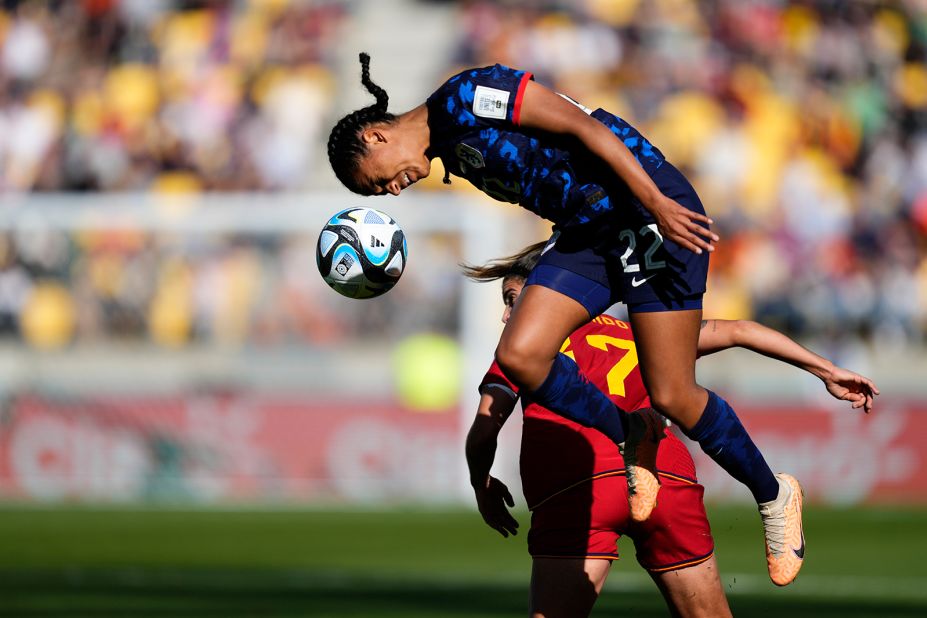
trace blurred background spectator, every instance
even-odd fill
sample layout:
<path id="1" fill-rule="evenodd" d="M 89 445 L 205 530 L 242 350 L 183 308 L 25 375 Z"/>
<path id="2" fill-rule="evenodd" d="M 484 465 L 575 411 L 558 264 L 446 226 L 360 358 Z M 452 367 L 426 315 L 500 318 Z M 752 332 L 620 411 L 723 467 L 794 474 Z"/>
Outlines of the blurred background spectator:
<path id="1" fill-rule="evenodd" d="M 268 1 L 251 3 L 92 0 L 75 2 L 8 2 L 0 17 L 2 136 L 0 143 L 2 188 L 8 191 L 181 189 L 224 190 L 284 189 L 305 186 L 312 177 L 314 146 L 331 102 L 333 83 L 326 56 L 345 12 L 338 2 L 291 3 Z"/>
<path id="2" fill-rule="evenodd" d="M 723 239 L 713 260 L 705 314 L 724 317 L 751 317 L 799 335 L 857 336 L 887 345 L 923 344 L 927 311 L 927 3 L 917 0 L 886 2 L 691 0 L 587 0 L 583 2 L 469 2 L 463 8 L 466 26 L 457 61 L 461 66 L 498 62 L 534 71 L 539 79 L 590 106 L 614 110 L 637 126 L 692 178 Z"/>
<path id="3" fill-rule="evenodd" d="M 615 111 L 643 130 L 694 181 L 723 239 L 712 265 L 705 313 L 720 317 L 751 317 L 796 335 L 903 346 L 924 345 L 927 299 L 927 1 L 841 2 L 830 0 L 614 0 L 421 3 L 405 0 L 396 4 L 392 22 L 375 24 L 387 36 L 417 9 L 441 10 L 456 24 L 446 53 L 418 54 L 414 60 L 435 78 L 430 84 L 396 83 L 395 58 L 374 57 L 377 78 L 391 93 L 426 92 L 458 67 L 498 62 L 530 70 L 542 81 L 588 105 Z M 346 33 L 372 25 L 358 16 L 380 4 L 331 0 L 156 0 L 6 1 L 0 4 L 0 192 L 142 191 L 157 192 L 300 191 L 335 187 L 323 149 L 331 123 L 356 105 L 342 89 L 356 86 L 356 50 L 344 50 Z M 47 347 L 73 340 L 126 338 L 176 346 L 199 340 L 258 345 L 291 340 L 324 342 L 366 320 L 381 328 L 402 321 L 403 292 L 388 296 L 377 309 L 347 316 L 331 309 L 305 286 L 314 239 L 296 235 L 268 238 L 251 233 L 191 242 L 147 231 L 84 233 L 48 230 L 0 234 L 0 335 Z M 456 286 L 442 286 L 430 319 L 453 325 Z"/>

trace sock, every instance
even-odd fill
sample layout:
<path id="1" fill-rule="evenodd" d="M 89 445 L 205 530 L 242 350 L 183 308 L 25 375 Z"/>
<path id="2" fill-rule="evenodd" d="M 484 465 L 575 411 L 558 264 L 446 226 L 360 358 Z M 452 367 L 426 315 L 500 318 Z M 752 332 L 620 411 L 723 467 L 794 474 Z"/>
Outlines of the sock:
<path id="1" fill-rule="evenodd" d="M 597 429 L 618 445 L 624 443 L 627 423 L 625 412 L 618 407 L 580 372 L 576 363 L 563 353 L 557 355 L 546 379 L 536 390 L 530 393 L 530 398 L 545 407 L 579 424 Z"/>
<path id="2" fill-rule="evenodd" d="M 709 398 L 701 417 L 691 429 L 683 432 L 691 439 L 699 443 L 702 450 L 734 478 L 747 486 L 758 503 L 766 502 L 776 499 L 780 485 L 765 460 L 728 403 L 709 389 Z"/>

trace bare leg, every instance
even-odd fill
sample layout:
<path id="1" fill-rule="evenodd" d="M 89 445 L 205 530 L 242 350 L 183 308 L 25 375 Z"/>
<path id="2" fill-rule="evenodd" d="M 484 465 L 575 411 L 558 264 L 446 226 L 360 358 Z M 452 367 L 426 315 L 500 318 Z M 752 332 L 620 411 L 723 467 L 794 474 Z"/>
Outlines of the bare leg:
<path id="1" fill-rule="evenodd" d="M 695 361 L 701 318 L 701 310 L 645 313 L 631 313 L 630 317 L 638 346 L 638 353 L 642 374 L 654 407 L 678 424 L 686 435 L 697 442 L 706 453 L 727 472 L 750 489 L 758 503 L 771 502 L 779 493 L 779 484 L 760 452 L 728 403 L 698 385 L 695 380 Z"/>
<path id="2" fill-rule="evenodd" d="M 664 597 L 673 616 L 680 618 L 726 618 L 732 615 L 720 581 L 715 557 L 713 556 L 708 560 L 695 566 L 677 570 L 651 574 Z"/>
<path id="3" fill-rule="evenodd" d="M 638 355 L 642 373 L 654 407 L 678 424 L 687 436 L 698 443 L 702 450 L 735 479 L 746 485 L 761 508 L 767 540 L 767 555 L 771 577 L 779 586 L 793 580 L 801 565 L 801 556 L 796 560 L 787 552 L 781 551 L 785 528 L 789 538 L 801 538 L 801 512 L 800 489 L 795 481 L 796 492 L 789 493 L 783 490 L 761 453 L 729 404 L 716 394 L 705 390 L 696 383 L 694 367 L 701 316 L 700 310 L 630 314 L 630 318 L 638 345 Z M 648 508 L 655 492 L 643 491 L 639 500 Z M 788 505 L 798 516 L 786 517 L 784 509 Z M 773 502 L 781 496 L 783 502 Z"/>
<path id="4" fill-rule="evenodd" d="M 612 561 L 600 559 L 566 558 L 534 558 L 533 563 L 530 593 L 530 618 L 581 618 L 589 615 L 606 579 Z"/>
<path id="5" fill-rule="evenodd" d="M 529 285 L 524 290 L 507 323 L 496 351 L 496 359 L 507 376 L 537 402 L 550 410 L 585 426 L 597 429 L 619 446 L 625 441 L 627 420 L 625 414 L 594 384 L 588 381 L 572 359 L 559 352 L 565 339 L 578 327 L 587 323 L 590 318 L 584 306 L 566 295 L 538 285 Z"/>
<path id="6" fill-rule="evenodd" d="M 507 376 L 517 384 L 532 391 L 539 387 L 548 375 L 553 361 L 565 339 L 577 328 L 588 322 L 591 318 L 583 305 L 568 296 L 539 285 L 530 285 L 525 287 L 503 331 L 496 353 L 497 360 Z"/>
<path id="7" fill-rule="evenodd" d="M 708 399 L 707 391 L 696 383 L 695 368 L 698 340 L 702 314 L 701 310 L 688 310 L 646 313 L 630 313 L 630 319 L 635 338 L 642 375 L 654 407 L 684 429 L 691 429 L 699 419 Z"/>

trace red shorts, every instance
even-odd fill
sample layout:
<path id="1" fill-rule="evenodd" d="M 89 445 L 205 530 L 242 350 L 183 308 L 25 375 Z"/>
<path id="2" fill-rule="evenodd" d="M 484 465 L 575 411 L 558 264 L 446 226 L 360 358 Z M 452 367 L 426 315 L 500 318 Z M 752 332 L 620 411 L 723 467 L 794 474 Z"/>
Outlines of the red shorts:
<path id="1" fill-rule="evenodd" d="M 698 564 L 710 558 L 713 552 L 713 540 L 703 502 L 704 487 L 691 480 L 660 474 L 661 486 L 656 507 L 647 522 L 639 523 L 631 520 L 627 498 L 627 483 L 623 472 L 594 479 L 571 488 L 543 502 L 532 513 L 531 527 L 528 536 L 529 553 L 534 557 L 554 557 L 618 559 L 617 542 L 622 535 L 628 535 L 634 542 L 638 561 L 642 567 L 653 572 L 674 570 Z"/>

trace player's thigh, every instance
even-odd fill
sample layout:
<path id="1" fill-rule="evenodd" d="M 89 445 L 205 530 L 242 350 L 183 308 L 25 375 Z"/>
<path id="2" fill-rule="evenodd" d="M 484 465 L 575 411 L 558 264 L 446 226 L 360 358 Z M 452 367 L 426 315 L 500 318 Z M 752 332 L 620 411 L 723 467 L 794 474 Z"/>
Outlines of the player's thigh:
<path id="1" fill-rule="evenodd" d="M 497 359 L 506 371 L 522 369 L 526 366 L 545 367 L 543 379 L 546 375 L 546 368 L 558 352 L 564 340 L 575 330 L 619 300 L 612 288 L 614 277 L 607 254 L 594 248 L 596 241 L 585 231 L 558 232 L 552 236 L 528 278 L 523 292 L 515 306 L 503 332 L 497 352 Z M 508 377 L 518 380 L 518 375 Z"/>
<path id="2" fill-rule="evenodd" d="M 590 320 L 590 315 L 581 303 L 560 292 L 541 285 L 527 285 L 519 298 L 503 331 L 500 344 L 515 340 L 535 342 L 538 347 L 544 346 L 558 351 L 566 337 L 576 329 Z"/>
<path id="3" fill-rule="evenodd" d="M 700 414 L 707 400 L 707 394 L 697 385 L 695 373 L 698 340 L 702 314 L 701 308 L 686 310 L 643 312 L 630 312 L 629 317 L 634 334 L 642 375 L 654 406 L 684 427 L 690 427 Z"/>
<path id="4" fill-rule="evenodd" d="M 590 317 L 585 308 L 577 301 L 557 291 L 538 285 L 527 285 L 520 297 L 504 329 L 496 351 L 496 357 L 500 365 L 509 377 L 522 386 L 537 388 L 546 376 L 552 362 L 566 338 L 576 329 L 589 321 Z"/>
<path id="5" fill-rule="evenodd" d="M 651 576 L 661 591 L 673 615 L 682 618 L 722 618 L 732 615 L 720 579 L 715 558 L 713 555 L 710 559 L 695 566 L 657 573 L 651 572 Z"/>
<path id="6" fill-rule="evenodd" d="M 601 559 L 573 558 L 533 558 L 530 594 L 530 615 L 534 618 L 579 618 L 589 615 L 606 579 L 612 561 Z"/>

